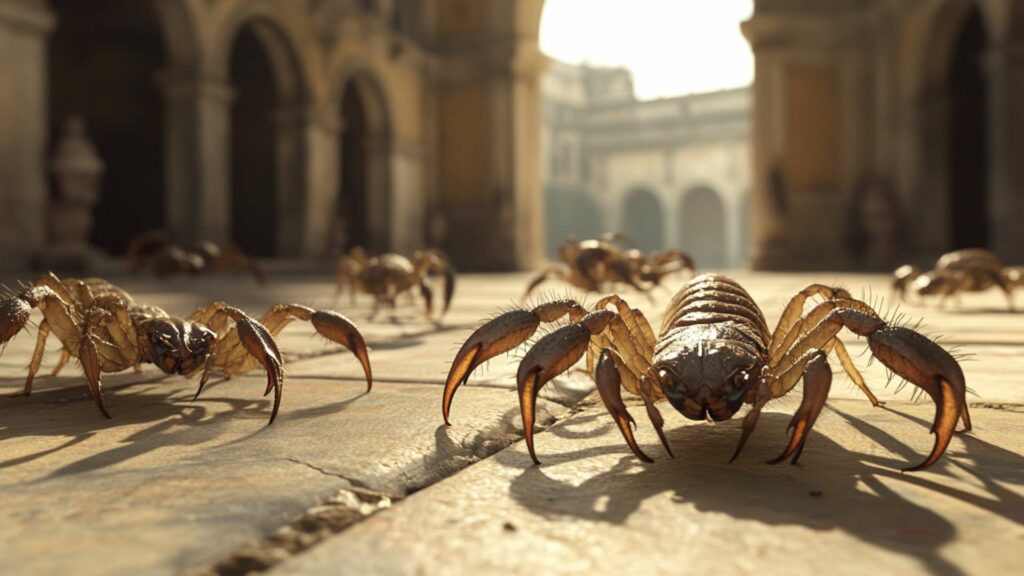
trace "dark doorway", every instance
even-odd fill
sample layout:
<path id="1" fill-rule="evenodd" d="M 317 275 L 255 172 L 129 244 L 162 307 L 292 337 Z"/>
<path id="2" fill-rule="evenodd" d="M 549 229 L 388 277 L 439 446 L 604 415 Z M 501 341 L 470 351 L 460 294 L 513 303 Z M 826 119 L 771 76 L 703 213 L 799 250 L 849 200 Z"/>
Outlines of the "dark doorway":
<path id="1" fill-rule="evenodd" d="M 340 155 L 341 184 L 339 201 L 337 203 L 337 220 L 339 224 L 343 249 L 347 250 L 357 246 L 366 248 L 368 244 L 368 208 L 367 195 L 369 183 L 368 178 L 368 148 L 369 130 L 366 113 L 366 104 L 354 82 L 349 82 L 344 91 L 341 104 L 342 132 Z"/>
<path id="2" fill-rule="evenodd" d="M 273 69 L 259 37 L 249 24 L 240 31 L 231 55 L 231 80 L 236 92 L 232 113 L 231 135 L 232 189 L 232 239 L 241 249 L 254 256 L 273 256 L 276 251 L 276 208 L 277 170 L 275 129 L 273 118 L 278 99 Z"/>
<path id="3" fill-rule="evenodd" d="M 709 188 L 698 188 L 685 194 L 682 202 L 680 220 L 681 224 L 680 249 L 688 253 L 700 268 L 719 268 L 726 265 L 726 246 L 725 213 L 724 206 L 718 194 Z"/>
<path id="4" fill-rule="evenodd" d="M 663 249 L 665 244 L 663 218 L 661 206 L 654 194 L 647 190 L 637 190 L 629 194 L 625 204 L 623 232 L 634 242 L 637 248 L 647 251 Z"/>
<path id="5" fill-rule="evenodd" d="M 987 92 L 983 66 L 983 57 L 987 41 L 981 14 L 977 7 L 973 6 L 955 44 L 949 80 L 950 132 L 950 158 L 951 234 L 952 248 L 987 247 L 989 239 L 987 194 L 988 184 L 988 121 Z"/>
<path id="6" fill-rule="evenodd" d="M 50 0 L 58 22 L 50 43 L 49 58 L 49 109 L 51 144 L 59 137 L 62 126 L 69 116 L 78 115 L 84 119 L 87 133 L 105 165 L 100 197 L 94 209 L 94 225 L 90 242 L 113 254 L 122 254 L 131 238 L 144 230 L 165 227 L 165 199 L 163 101 L 154 77 L 164 66 L 165 58 L 160 28 L 151 3 L 134 0 Z"/>
<path id="7" fill-rule="evenodd" d="M 571 235 L 580 240 L 598 238 L 605 232 L 599 207 L 593 197 L 579 190 L 567 190 L 547 189 L 546 194 L 547 230 L 547 254 L 556 259 L 559 246 Z"/>

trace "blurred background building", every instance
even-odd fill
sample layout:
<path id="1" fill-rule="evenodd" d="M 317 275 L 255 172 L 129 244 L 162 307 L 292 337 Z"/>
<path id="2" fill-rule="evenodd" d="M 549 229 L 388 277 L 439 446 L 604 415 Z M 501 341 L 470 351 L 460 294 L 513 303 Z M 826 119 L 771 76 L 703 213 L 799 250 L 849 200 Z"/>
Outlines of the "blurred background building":
<path id="1" fill-rule="evenodd" d="M 455 0 L 0 0 L 0 244 L 6 267 L 21 267 L 48 247 L 68 218 L 54 218 L 54 205 L 77 205 L 92 218 L 89 241 L 109 254 L 120 254 L 135 233 L 165 227 L 183 244 L 203 239 L 235 243 L 256 256 L 321 257 L 359 243 L 373 250 L 408 250 L 425 245 L 443 245 L 462 266 L 479 269 L 505 269 L 530 265 L 542 256 L 543 216 L 538 150 L 540 118 L 538 80 L 545 62 L 536 42 L 543 1 L 486 2 Z M 88 150 L 91 141 L 103 167 L 97 199 L 57 191 L 51 161 L 65 132 L 76 135 L 63 150 Z M 62 128 L 74 115 L 84 120 L 85 143 L 80 128 Z"/>
<path id="2" fill-rule="evenodd" d="M 754 87 L 652 99 L 635 97 L 629 70 L 548 62 L 537 45 L 544 0 L 0 0 L 0 243 L 4 267 L 23 267 L 58 244 L 80 238 L 114 256 L 140 231 L 164 227 L 182 244 L 204 239 L 235 243 L 256 256 L 318 259 L 358 244 L 375 251 L 442 246 L 462 269 L 491 270 L 530 267 L 567 234 L 586 236 L 613 229 L 633 235 L 642 248 L 679 247 L 709 266 L 751 264 L 760 268 L 884 268 L 908 258 L 924 262 L 951 248 L 986 245 L 1014 264 L 1024 260 L 1024 0 L 754 0 L 733 0 L 746 10 L 742 27 L 755 61 Z M 698 64 L 721 69 L 717 48 L 670 56 L 688 63 L 664 70 L 664 75 L 689 75 Z M 702 23 L 675 21 L 658 28 L 691 26 L 673 37 L 700 33 Z M 611 30 L 599 30 L 602 42 L 627 47 Z M 591 21 L 581 16 L 565 34 L 578 34 Z"/>
<path id="3" fill-rule="evenodd" d="M 748 88 L 643 101 L 635 98 L 631 73 L 626 68 L 604 68 L 553 61 L 543 79 L 544 123 L 542 133 L 549 255 L 553 255 L 568 233 L 579 238 L 594 238 L 607 231 L 623 232 L 643 250 L 677 247 L 686 250 L 703 267 L 741 267 L 744 263 L 747 223 L 747 197 L 749 190 L 749 118 L 751 110 Z"/>
<path id="4" fill-rule="evenodd" d="M 831 268 L 890 265 L 907 256 L 926 261 L 949 249 L 987 246 L 1010 262 L 1024 262 L 1024 91 L 1024 1 L 1013 0 L 756 0 L 754 16 L 742 26 L 756 57 L 753 127 L 752 253 L 754 266 L 765 268 Z"/>

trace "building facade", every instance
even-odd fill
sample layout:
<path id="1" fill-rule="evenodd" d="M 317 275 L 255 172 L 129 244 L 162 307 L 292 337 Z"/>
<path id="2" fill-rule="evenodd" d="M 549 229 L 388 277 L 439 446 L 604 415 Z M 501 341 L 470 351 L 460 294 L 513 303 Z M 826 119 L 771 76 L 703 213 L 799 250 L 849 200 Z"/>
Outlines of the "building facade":
<path id="1" fill-rule="evenodd" d="M 638 102 L 628 69 L 602 68 L 553 62 L 543 78 L 544 124 L 542 135 L 548 219 L 548 252 L 550 256 L 566 236 L 593 237 L 607 231 L 623 232 L 644 249 L 679 248 L 691 254 L 701 268 L 739 267 L 745 262 L 748 223 L 750 90 L 746 88 Z"/>
<path id="2" fill-rule="evenodd" d="M 742 26 L 756 56 L 753 152 L 752 245 L 754 265 L 761 268 L 886 267 L 908 258 L 925 264 L 948 249 L 988 246 L 1009 262 L 1024 263 L 1024 120 L 1024 3 L 1017 0 L 756 0 L 754 16 Z"/>
<path id="3" fill-rule="evenodd" d="M 104 165 L 100 195 L 94 208 L 90 242 L 109 253 L 120 254 L 131 237 L 146 229 L 164 228 L 181 242 L 233 242 L 255 255 L 319 258 L 359 243 L 374 251 L 407 251 L 426 245 L 442 246 L 463 269 L 508 269 L 533 265 L 541 256 L 543 211 L 539 169 L 539 78 L 546 61 L 536 46 L 542 1 L 482 2 L 447 0 L 0 0 L 0 204 L 0 244 L 6 267 L 21 267 L 46 248 L 53 233 L 53 206 L 57 199 L 49 163 L 63 124 L 78 116 Z"/>

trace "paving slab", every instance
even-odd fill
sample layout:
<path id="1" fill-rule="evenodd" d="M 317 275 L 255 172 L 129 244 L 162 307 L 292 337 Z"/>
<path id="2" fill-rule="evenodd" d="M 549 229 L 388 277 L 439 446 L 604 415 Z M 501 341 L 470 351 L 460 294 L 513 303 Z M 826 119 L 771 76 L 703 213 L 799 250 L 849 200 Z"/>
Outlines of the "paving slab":
<path id="1" fill-rule="evenodd" d="M 975 408 L 976 432 L 957 436 L 943 460 L 927 472 L 902 474 L 897 469 L 924 457 L 930 446 L 927 425 L 934 409 L 921 403 L 875 408 L 855 400 L 837 400 L 821 415 L 798 466 L 764 464 L 785 446 L 785 429 L 793 406 L 777 405 L 763 415 L 754 436 L 737 462 L 727 463 L 740 433 L 738 420 L 710 426 L 667 413 L 669 439 L 677 458 L 668 458 L 636 405 L 641 445 L 657 460 L 648 466 L 634 458 L 597 402 L 536 438 L 542 466 L 533 466 L 521 443 L 420 492 L 313 549 L 279 564 L 271 574 L 469 575 L 474 574 L 792 574 L 1019 574 L 1024 526 L 1024 459 L 1021 455 L 1021 412 Z"/>
<path id="2" fill-rule="evenodd" d="M 279 420 L 268 428 L 269 402 L 261 396 L 264 378 L 244 377 L 213 385 L 198 402 L 192 403 L 193 384 L 177 378 L 115 387 L 107 397 L 114 420 L 102 419 L 82 390 L 70 388 L 39 393 L 30 398 L 0 400 L 0 486 L 5 504 L 0 514 L 0 538 L 7 550 L 0 558 L 0 573 L 66 574 L 171 573 L 216 562 L 236 547 L 261 538 L 342 490 L 356 488 L 396 498 L 436 480 L 522 437 L 510 391 L 478 387 L 463 393 L 459 428 L 442 427 L 438 413 L 439 386 L 379 383 L 366 395 L 361 385 L 344 381 L 294 378 L 290 380 Z M 559 404 L 543 402 L 545 423 L 567 410 Z"/>
<path id="3" fill-rule="evenodd" d="M 359 320 L 370 346 L 377 379 L 372 393 L 365 394 L 361 369 L 349 353 L 316 337 L 310 325 L 296 322 L 279 337 L 288 375 L 279 421 L 268 428 L 270 400 L 262 396 L 266 378 L 257 373 L 225 381 L 214 379 L 198 401 L 192 402 L 196 381 L 162 375 L 155 369 L 104 376 L 106 401 L 115 419 L 102 419 L 88 397 L 76 364 L 70 364 L 59 378 L 38 378 L 32 397 L 8 397 L 21 388 L 35 330 L 14 339 L 0 358 L 0 487 L 6 498 L 0 517 L 0 537 L 6 552 L 0 559 L 0 573 L 79 574 L 138 573 L 167 574 L 202 570 L 228 559 L 235 550 L 258 541 L 341 493 L 375 494 L 392 500 L 434 482 L 522 437 L 514 394 L 509 387 L 481 384 L 459 393 L 458 429 L 440 425 L 440 387 L 454 341 L 448 329 L 423 320 L 418 310 L 406 308 L 395 319 Z M 215 299 L 225 299 L 255 314 L 279 301 L 330 307 L 320 295 L 333 290 L 328 283 L 291 282 L 264 290 L 241 283 L 206 280 L 165 284 L 129 279 L 122 283 L 139 299 L 181 314 Z M 551 422 L 590 390 L 584 377 L 565 377 L 542 401 L 544 425 Z M 43 369 L 47 372 L 59 354 L 59 344 L 52 339 Z M 466 314 L 475 318 L 486 313 L 483 306 Z M 368 316 L 368 305 L 351 315 Z"/>
<path id="4" fill-rule="evenodd" d="M 38 379 L 32 398 L 6 398 L 19 389 L 34 341 L 34 329 L 14 340 L 0 356 L 0 481 L 6 500 L 0 516 L 0 541 L 7 543 L 0 573 L 239 573 L 292 558 L 318 557 L 378 520 L 365 520 L 309 553 L 305 547 L 392 504 L 372 518 L 386 518 L 417 505 L 431 489 L 400 500 L 521 439 L 514 382 L 517 358 L 502 356 L 477 372 L 455 401 L 452 427 L 440 427 L 440 388 L 457 347 L 485 318 L 517 304 L 527 274 L 461 276 L 453 308 L 440 322 L 426 321 L 419 306 L 406 303 L 372 317 L 369 299 L 336 298 L 327 276 L 276 277 L 266 289 L 244 278 L 114 279 L 138 298 L 181 315 L 214 300 L 226 300 L 256 315 L 279 301 L 340 310 L 358 322 L 370 346 L 377 386 L 364 396 L 361 370 L 349 353 L 320 339 L 307 323 L 293 323 L 279 338 L 289 376 L 279 422 L 266 428 L 270 402 L 261 396 L 265 379 L 258 374 L 212 384 L 199 401 L 191 402 L 195 382 L 149 370 L 104 377 L 112 422 L 99 417 L 73 364 L 60 377 Z M 979 432 L 1019 432 L 1024 402 L 1024 325 L 1021 314 L 1009 314 L 999 293 L 965 296 L 963 303 L 944 311 L 923 307 L 906 308 L 974 359 L 964 362 Z M 887 294 L 888 280 L 882 275 L 740 273 L 735 274 L 760 302 L 772 325 L 790 296 L 811 281 L 840 284 L 857 293 Z M 822 417 L 822 444 L 844 445 L 833 479 L 851 499 L 881 508 L 884 489 L 919 502 L 895 476 L 872 471 L 878 482 L 864 480 L 854 448 L 864 450 L 864 437 L 837 431 L 834 417 Z M 558 448 L 557 439 L 591 442 L 596 455 L 611 458 L 615 473 L 635 467 L 607 419 L 589 412 L 537 440 L 542 457 L 588 450 L 579 446 Z M 523 488 L 521 446 L 450 478 L 451 483 L 480 468 L 485 480 L 469 482 L 467 506 L 491 494 L 497 498 Z M 999 460 L 1022 454 L 1021 442 L 1012 439 L 978 451 L 978 471 L 995 469 L 999 490 L 975 478 L 974 500 L 996 497 L 1018 506 L 1020 479 Z M 609 462 L 587 458 L 564 482 L 603 489 L 595 508 L 636 499 L 635 510 L 672 509 L 652 493 L 647 499 L 631 496 L 629 485 L 604 480 Z M 924 452 L 929 439 L 915 420 L 908 431 L 894 413 L 875 410 L 863 415 L 904 444 L 882 443 L 887 451 L 867 453 L 874 468 L 892 466 L 894 456 L 911 457 L 901 446 Z M 561 419 L 594 387 L 584 375 L 573 373 L 546 387 L 542 395 L 542 425 Z M 770 515 L 768 525 L 805 530 L 797 535 L 841 544 L 870 542 L 868 524 L 787 522 Z M 675 434 L 707 451 L 708 458 L 665 464 L 714 484 L 701 470 L 737 471 L 709 455 L 730 452 L 733 436 L 708 444 L 683 424 Z M 857 360 L 880 397 L 892 407 L 921 419 L 931 415 L 928 404 L 906 404 L 911 391 L 883 387 L 885 370 L 863 357 Z M 630 524 L 648 540 L 671 547 L 673 532 L 658 528 L 672 519 L 629 514 L 618 524 Z M 559 545 L 570 551 L 591 527 L 555 520 L 541 549 Z M 371 560 L 387 571 L 403 572 L 414 563 L 428 573 L 446 568 L 413 548 L 407 555 Z M 833 387 L 834 404 L 860 416 L 866 404 L 842 375 Z M 624 294 L 656 323 L 672 291 L 662 290 L 652 296 Z M 971 531 L 940 514 L 943 555 Z M 753 468 L 756 479 L 770 486 L 799 486 L 803 480 L 772 476 L 779 467 Z M 720 487 L 748 504 L 758 491 L 757 483 L 736 482 Z M 340 512 L 345 520 L 292 538 L 281 535 Z M 1014 535 L 989 516 L 966 515 L 978 530 Z M 595 537 L 590 540 L 622 555 L 621 568 L 644 557 Z M 761 428 L 776 429 L 773 447 L 781 447 L 785 418 L 770 415 Z M 580 500 L 543 482 L 540 488 L 572 509 Z M 483 528 L 499 516 L 484 507 L 466 511 Z M 705 510 L 749 522 L 735 507 L 705 505 Z M 854 355 L 866 350 L 861 339 L 844 335 Z M 60 350 L 54 340 L 43 367 L 46 372 Z M 428 522 L 419 537 L 426 542 L 439 536 Z M 739 530 L 738 545 L 748 541 L 740 526 L 724 523 L 724 531 Z M 567 288 L 553 283 L 545 294 L 569 295 Z M 525 509 L 551 523 L 540 504 Z M 703 517 L 695 518 L 684 533 L 702 530 Z M 798 402 L 796 395 L 778 405 L 792 412 Z M 517 520 L 497 535 L 520 534 Z M 377 555 L 379 548 L 365 547 L 357 555 Z M 896 551 L 893 559 L 922 558 Z M 875 497 L 859 494 L 863 483 Z M 506 477 L 487 471 L 496 464 Z M 751 446 L 752 460 L 764 460 Z M 805 470 L 815 449 L 808 447 Z M 859 478 L 852 489 L 844 478 Z M 773 501 L 791 497 L 778 491 Z"/>

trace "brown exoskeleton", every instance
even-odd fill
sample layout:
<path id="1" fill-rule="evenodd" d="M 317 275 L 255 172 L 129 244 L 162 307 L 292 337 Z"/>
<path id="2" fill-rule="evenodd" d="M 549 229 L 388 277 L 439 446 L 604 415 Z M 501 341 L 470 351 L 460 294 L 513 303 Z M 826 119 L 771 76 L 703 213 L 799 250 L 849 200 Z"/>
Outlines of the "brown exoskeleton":
<path id="1" fill-rule="evenodd" d="M 382 304 L 394 309 L 398 296 L 417 287 L 425 301 L 427 319 L 433 316 L 433 293 L 429 284 L 429 276 L 439 274 L 444 278 L 444 297 L 442 315 L 449 309 L 455 288 L 455 271 L 443 253 L 437 250 L 417 250 L 411 259 L 396 253 L 388 253 L 369 258 L 363 249 L 356 247 L 338 260 L 336 279 L 338 296 L 347 285 L 353 300 L 357 292 L 371 295 L 374 299 L 374 316 Z"/>
<path id="2" fill-rule="evenodd" d="M 197 399 L 213 370 L 230 376 L 245 373 L 261 364 L 268 376 L 266 393 L 275 392 L 270 422 L 275 420 L 281 402 L 284 377 L 282 358 L 273 337 L 294 319 L 310 321 L 319 334 L 350 349 L 362 365 L 369 390 L 372 386 L 372 373 L 365 342 L 357 327 L 341 314 L 328 310 L 315 310 L 295 304 L 283 304 L 272 307 L 257 321 L 238 309 L 220 301 L 199 309 L 187 319 L 172 317 L 158 307 L 135 303 L 125 291 L 101 279 L 59 279 L 51 272 L 18 293 L 0 301 L 0 345 L 9 341 L 26 326 L 33 308 L 38 308 L 43 315 L 23 394 L 31 394 L 33 379 L 41 364 L 47 338 L 52 332 L 63 345 L 62 355 L 54 372 L 55 376 L 71 357 L 77 358 L 82 366 L 91 396 L 104 416 L 111 417 L 103 400 L 101 373 L 120 371 L 146 363 L 153 363 L 165 373 L 191 376 L 201 372 Z"/>
<path id="3" fill-rule="evenodd" d="M 560 264 L 552 264 L 532 279 L 522 299 L 527 299 L 535 288 L 552 276 L 586 292 L 602 292 L 608 285 L 627 284 L 640 292 L 658 286 L 664 277 L 685 270 L 692 275 L 695 269 L 692 259 L 684 253 L 676 250 L 648 253 L 635 249 L 622 249 L 618 242 L 628 242 L 627 238 L 619 234 L 605 234 L 600 239 L 580 240 L 570 237 L 559 247 Z"/>
<path id="4" fill-rule="evenodd" d="M 635 441 L 631 427 L 633 420 L 622 400 L 621 388 L 640 396 L 663 445 L 671 454 L 656 401 L 667 400 L 688 419 L 727 421 L 745 404 L 753 406 L 743 420 L 741 437 L 733 459 L 739 454 L 766 403 L 789 393 L 803 377 L 803 399 L 790 424 L 793 432 L 787 447 L 772 463 L 799 458 L 809 432 L 826 401 L 833 377 L 826 357 L 833 353 L 851 378 L 874 405 L 878 404 L 836 334 L 844 327 L 867 339 L 872 354 L 893 372 L 926 391 L 936 404 L 935 444 L 927 459 L 907 471 L 923 469 L 935 463 L 947 448 L 959 417 L 970 430 L 964 376 L 956 360 L 937 344 L 913 330 L 887 324 L 870 306 L 854 298 L 845 290 L 813 283 L 790 300 L 774 331 L 769 331 L 760 308 L 740 285 L 725 276 L 704 274 L 688 282 L 672 299 L 657 337 L 643 314 L 616 295 L 605 297 L 591 311 L 572 300 L 560 300 L 502 314 L 470 335 L 455 358 L 444 388 L 442 410 L 446 424 L 454 394 L 478 365 L 525 342 L 543 324 L 568 316 L 572 322 L 539 339 L 522 358 L 517 375 L 518 392 L 528 450 L 537 463 L 533 442 L 535 407 L 539 390 L 554 377 L 572 367 L 585 354 L 602 400 L 632 451 L 642 460 L 651 461 Z M 824 300 L 804 314 L 805 301 L 817 295 Z"/>
<path id="5" fill-rule="evenodd" d="M 947 253 L 940 257 L 933 269 L 928 271 L 909 265 L 904 265 L 894 271 L 892 287 L 896 299 L 905 299 L 908 290 L 922 296 L 940 295 L 940 307 L 944 306 L 949 297 L 962 292 L 978 292 L 997 286 L 1005 293 L 1010 310 L 1014 309 L 1012 289 L 1016 287 L 1024 287 L 1024 281 L 1020 267 L 1006 267 L 994 253 L 985 249 L 965 249 Z"/>
<path id="6" fill-rule="evenodd" d="M 251 273 L 260 285 L 266 285 L 266 278 L 258 264 L 250 257 L 239 249 L 231 246 L 222 247 L 215 243 L 208 241 L 201 242 L 192 249 L 187 249 L 172 242 L 165 230 L 151 230 L 138 235 L 130 243 L 125 255 L 130 271 L 137 273 L 149 267 L 158 278 L 164 278 L 180 274 L 196 275 L 208 272 L 235 270 L 245 270 Z"/>

